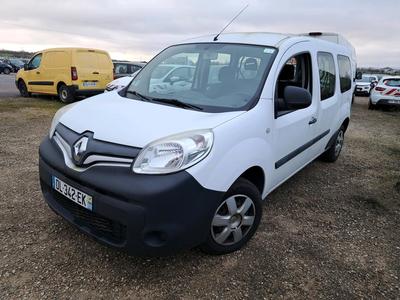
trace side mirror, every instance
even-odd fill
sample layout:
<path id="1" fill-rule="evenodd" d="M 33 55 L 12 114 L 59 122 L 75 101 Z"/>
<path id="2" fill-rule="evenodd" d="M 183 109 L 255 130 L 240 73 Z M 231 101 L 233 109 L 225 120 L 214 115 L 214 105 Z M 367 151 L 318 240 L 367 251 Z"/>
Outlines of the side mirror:
<path id="1" fill-rule="evenodd" d="M 28 70 L 28 65 L 26 62 L 23 66 L 23 68 L 25 71 Z"/>
<path id="2" fill-rule="evenodd" d="M 358 71 L 356 73 L 356 79 L 358 80 L 362 79 L 362 72 Z"/>
<path id="3" fill-rule="evenodd" d="M 289 109 L 300 109 L 305 108 L 311 105 L 312 101 L 312 97 L 311 93 L 307 90 L 306 89 L 294 86 L 286 86 L 284 90 L 284 100 Z"/>

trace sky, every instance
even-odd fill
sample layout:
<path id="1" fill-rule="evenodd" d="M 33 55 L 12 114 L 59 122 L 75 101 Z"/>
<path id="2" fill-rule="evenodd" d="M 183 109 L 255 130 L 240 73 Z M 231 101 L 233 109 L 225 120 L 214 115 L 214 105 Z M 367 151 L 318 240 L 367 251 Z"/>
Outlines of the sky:
<path id="1" fill-rule="evenodd" d="M 0 49 L 35 51 L 52 47 L 89 47 L 107 50 L 114 59 L 148 60 L 167 46 L 189 38 L 219 32 L 231 18 L 247 4 L 250 5 L 225 32 L 255 31 L 267 32 L 300 33 L 314 31 L 336 32 L 345 36 L 356 48 L 359 66 L 388 67 L 400 68 L 400 0 L 334 0 L 329 1 L 311 0 L 156 0 L 137 1 L 132 0 L 1 0 L 2 15 L 0 21 Z"/>

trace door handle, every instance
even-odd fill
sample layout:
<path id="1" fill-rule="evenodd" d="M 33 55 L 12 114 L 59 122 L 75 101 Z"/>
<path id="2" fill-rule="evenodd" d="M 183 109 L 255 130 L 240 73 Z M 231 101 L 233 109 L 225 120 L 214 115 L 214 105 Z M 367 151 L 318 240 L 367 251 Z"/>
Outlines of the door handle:
<path id="1" fill-rule="evenodd" d="M 98 76 L 99 72 L 94 72 L 91 74 L 97 74 Z"/>
<path id="2" fill-rule="evenodd" d="M 37 70 L 36 74 L 40 74 L 39 70 L 38 72 Z"/>
<path id="3" fill-rule="evenodd" d="M 308 124 L 311 125 L 316 123 L 317 122 L 317 118 L 313 117 L 312 117 Z"/>

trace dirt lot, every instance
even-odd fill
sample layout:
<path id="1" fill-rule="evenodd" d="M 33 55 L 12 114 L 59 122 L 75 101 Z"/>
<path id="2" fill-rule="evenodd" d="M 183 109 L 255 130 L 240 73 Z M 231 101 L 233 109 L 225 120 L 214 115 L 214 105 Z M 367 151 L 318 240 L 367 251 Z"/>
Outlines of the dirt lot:
<path id="1" fill-rule="evenodd" d="M 352 118 L 341 157 L 334 165 L 316 161 L 295 176 L 270 195 L 264 209 L 264 216 L 258 232 L 246 248 L 234 254 L 217 257 L 207 256 L 194 249 L 172 257 L 148 259 L 133 257 L 99 244 L 81 233 L 51 211 L 43 201 L 38 181 L 38 147 L 41 140 L 47 133 L 51 118 L 60 104 L 49 99 L 2 98 L 0 105 L 0 299 L 41 298 L 152 298 L 163 299 L 232 298 L 334 298 L 400 298 L 400 111 L 367 111 L 367 98 L 357 98 L 353 108 Z"/>

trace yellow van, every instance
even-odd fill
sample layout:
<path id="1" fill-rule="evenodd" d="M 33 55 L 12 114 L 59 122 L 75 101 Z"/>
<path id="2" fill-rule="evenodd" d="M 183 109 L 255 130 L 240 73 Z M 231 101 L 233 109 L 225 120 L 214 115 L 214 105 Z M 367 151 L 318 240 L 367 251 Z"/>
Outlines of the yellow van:
<path id="1" fill-rule="evenodd" d="M 27 97 L 34 93 L 57 95 L 62 102 L 70 102 L 74 100 L 76 96 L 88 96 L 97 94 L 103 92 L 107 83 L 113 80 L 113 63 L 108 53 L 102 50 L 82 48 L 54 48 L 41 51 L 35 54 L 31 59 L 16 75 L 16 85 L 23 97 Z"/>

